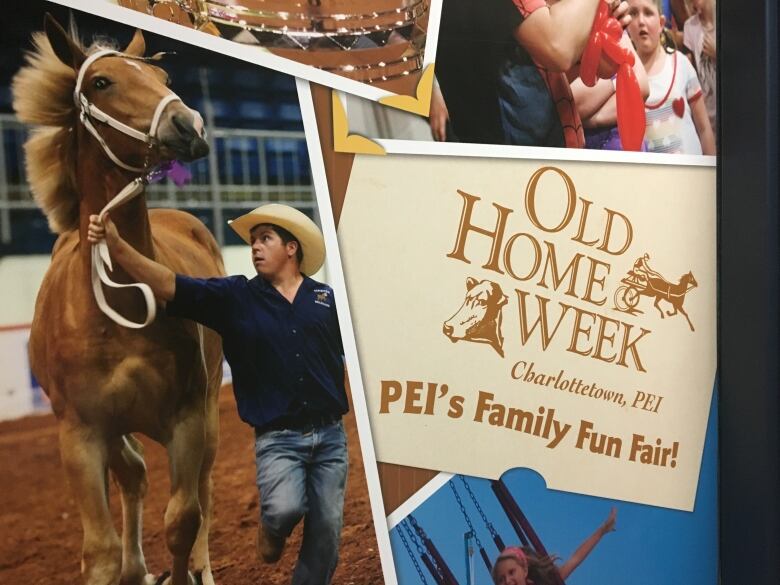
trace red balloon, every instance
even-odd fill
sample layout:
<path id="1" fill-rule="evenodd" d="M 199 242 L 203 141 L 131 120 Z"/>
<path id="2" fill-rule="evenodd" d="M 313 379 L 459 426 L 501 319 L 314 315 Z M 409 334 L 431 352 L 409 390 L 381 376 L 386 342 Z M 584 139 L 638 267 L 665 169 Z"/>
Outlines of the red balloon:
<path id="1" fill-rule="evenodd" d="M 618 130 L 624 150 L 640 151 L 645 131 L 645 110 L 640 88 L 632 67 L 635 63 L 634 54 L 619 44 L 623 34 L 623 30 L 619 22 L 610 15 L 606 2 L 600 2 L 594 21 L 590 37 L 583 52 L 580 64 L 580 78 L 586 86 L 593 87 L 599 78 L 599 65 L 603 59 L 618 67 L 616 89 L 617 111 L 617 122 Z"/>
<path id="2" fill-rule="evenodd" d="M 610 17 L 606 19 L 603 29 L 610 37 L 619 42 L 621 38 L 623 33 L 623 29 L 617 19 Z"/>
<path id="3" fill-rule="evenodd" d="M 597 74 L 602 50 L 603 38 L 603 34 L 598 31 L 591 35 L 583 53 L 580 65 L 580 78 L 587 87 L 593 87 L 596 83 L 598 78 Z"/>
<path id="4" fill-rule="evenodd" d="M 610 38 L 607 38 L 602 45 L 602 49 L 603 55 L 618 65 L 628 61 L 630 54 L 625 49 Z"/>
<path id="5" fill-rule="evenodd" d="M 594 20 L 590 36 L 582 55 L 580 65 L 580 77 L 585 85 L 589 87 L 594 87 L 598 78 L 598 70 L 603 44 L 607 36 L 606 32 L 603 30 L 609 17 L 608 7 L 606 2 L 600 2 Z"/>
<path id="6" fill-rule="evenodd" d="M 618 130 L 624 151 L 641 151 L 646 125 L 644 103 L 639 85 L 632 67 L 627 63 L 623 63 L 620 67 L 617 77 L 616 93 Z"/>

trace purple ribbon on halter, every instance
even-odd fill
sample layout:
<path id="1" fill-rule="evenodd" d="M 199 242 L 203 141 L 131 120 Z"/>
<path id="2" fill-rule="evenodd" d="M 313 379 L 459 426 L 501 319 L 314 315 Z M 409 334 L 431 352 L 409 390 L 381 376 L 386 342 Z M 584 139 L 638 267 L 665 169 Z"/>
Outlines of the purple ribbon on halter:
<path id="1" fill-rule="evenodd" d="M 159 182 L 166 178 L 170 178 L 178 188 L 190 182 L 192 178 L 192 174 L 187 167 L 177 160 L 173 160 L 166 162 L 149 172 L 146 178 L 146 183 L 151 184 Z"/>

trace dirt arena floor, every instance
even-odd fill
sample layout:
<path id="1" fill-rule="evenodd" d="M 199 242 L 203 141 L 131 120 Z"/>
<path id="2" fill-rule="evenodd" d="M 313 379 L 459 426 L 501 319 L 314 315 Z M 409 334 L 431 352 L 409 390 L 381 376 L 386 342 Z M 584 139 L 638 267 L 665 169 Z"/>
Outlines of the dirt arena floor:
<path id="1" fill-rule="evenodd" d="M 0 423 L 0 468 L 2 475 L 0 486 L 0 583 L 32 585 L 74 585 L 80 583 L 80 552 L 82 533 L 74 497 L 66 484 L 59 457 L 56 420 L 51 414 Z M 215 484 L 215 510 L 210 539 L 213 572 L 218 585 L 239 585 L 248 584 L 281 585 L 289 583 L 301 538 L 300 525 L 289 540 L 282 560 L 274 566 L 260 565 L 255 559 L 255 540 L 258 512 L 252 430 L 238 419 L 231 389 L 225 386 L 220 396 L 221 440 L 213 477 Z M 332 583 L 340 585 L 378 584 L 383 582 L 354 416 L 350 415 L 344 419 L 348 437 L 350 464 L 339 565 Z M 144 515 L 144 550 L 149 571 L 157 574 L 169 567 L 169 558 L 163 539 L 163 515 L 169 491 L 166 454 L 163 448 L 141 437 L 145 444 L 149 483 Z M 111 487 L 111 503 L 116 523 L 119 527 L 120 505 L 116 487 Z"/>

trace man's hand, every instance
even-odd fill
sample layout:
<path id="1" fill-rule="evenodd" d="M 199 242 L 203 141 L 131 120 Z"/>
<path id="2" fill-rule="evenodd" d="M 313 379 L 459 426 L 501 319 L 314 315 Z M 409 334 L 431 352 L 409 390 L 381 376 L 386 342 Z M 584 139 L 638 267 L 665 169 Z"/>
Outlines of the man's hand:
<path id="1" fill-rule="evenodd" d="M 96 244 L 105 239 L 109 247 L 112 247 L 120 238 L 116 227 L 111 220 L 107 213 L 102 221 L 101 221 L 98 215 L 90 215 L 90 222 L 88 228 L 88 241 L 92 244 Z"/>
<path id="2" fill-rule="evenodd" d="M 609 3 L 610 6 L 611 16 L 618 20 L 622 27 L 626 28 L 631 21 L 631 17 L 629 13 L 629 6 L 627 1 L 623 0 L 614 0 Z"/>
<path id="3" fill-rule="evenodd" d="M 158 301 L 163 305 L 174 298 L 176 274 L 165 266 L 145 256 L 136 250 L 121 238 L 115 225 L 106 213 L 102 222 L 98 215 L 90 215 L 87 236 L 88 241 L 93 245 L 105 241 L 109 248 L 113 259 L 135 280 L 149 285 Z"/>

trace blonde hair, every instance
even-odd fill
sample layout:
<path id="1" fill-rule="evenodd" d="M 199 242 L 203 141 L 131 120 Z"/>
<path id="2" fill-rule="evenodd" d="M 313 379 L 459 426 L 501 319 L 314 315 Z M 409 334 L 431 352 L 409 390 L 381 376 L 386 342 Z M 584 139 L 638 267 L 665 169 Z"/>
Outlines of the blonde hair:
<path id="1" fill-rule="evenodd" d="M 77 113 L 73 98 L 77 74 L 73 67 L 64 64 L 56 55 L 45 33 L 36 31 L 32 36 L 33 50 L 26 54 L 26 63 L 14 77 L 12 83 L 13 107 L 20 121 L 35 126 L 24 146 L 27 175 L 34 199 L 47 218 L 50 229 L 57 234 L 78 228 L 79 208 L 79 198 L 75 180 L 75 167 L 77 150 L 75 126 L 78 122 Z M 97 42 L 85 50 L 79 41 L 74 42 L 87 54 L 106 48 L 116 48 L 103 42 Z M 75 28 L 71 25 L 71 38 L 78 39 Z"/>

